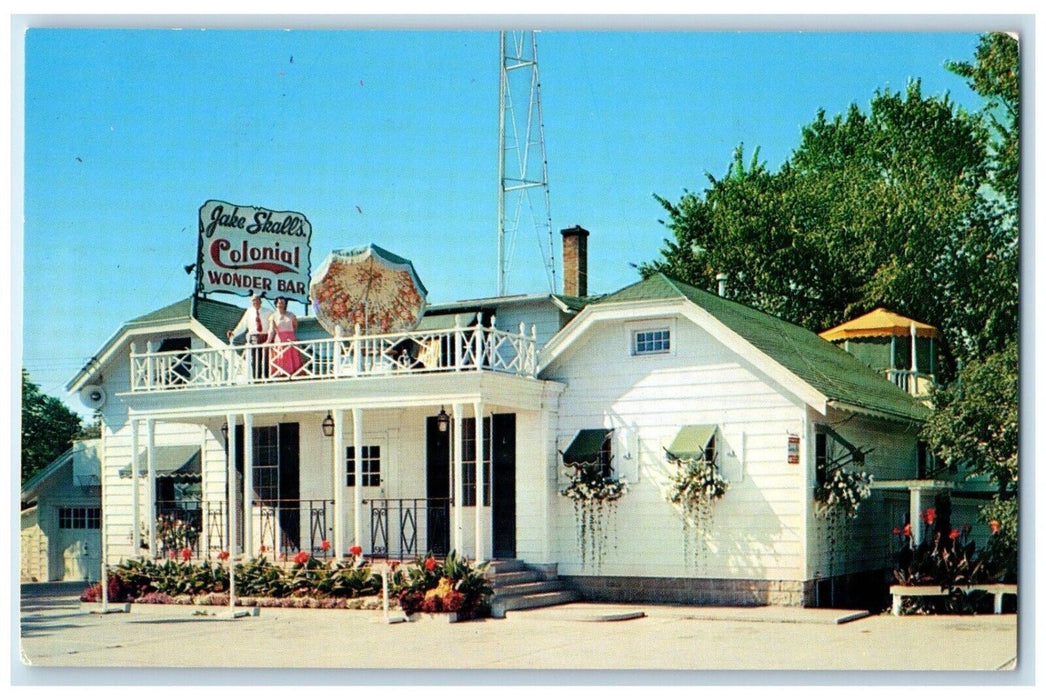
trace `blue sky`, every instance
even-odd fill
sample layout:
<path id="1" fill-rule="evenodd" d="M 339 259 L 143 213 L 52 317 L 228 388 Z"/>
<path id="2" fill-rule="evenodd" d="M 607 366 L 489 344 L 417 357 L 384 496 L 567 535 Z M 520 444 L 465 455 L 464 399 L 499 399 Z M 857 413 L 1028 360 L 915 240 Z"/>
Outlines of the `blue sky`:
<path id="1" fill-rule="evenodd" d="M 33 29 L 25 37 L 25 96 L 22 363 L 47 393 L 65 398 L 76 411 L 84 410 L 63 386 L 124 321 L 189 296 L 194 280 L 182 271 L 196 256 L 198 208 L 209 199 L 305 213 L 312 224 L 313 270 L 331 249 L 371 242 L 413 260 L 433 303 L 496 294 L 498 36 L 496 31 L 69 30 Z M 776 169 L 799 143 L 800 130 L 822 108 L 831 116 L 855 103 L 864 110 L 877 89 L 903 90 L 910 79 L 921 79 L 925 95 L 949 93 L 955 102 L 976 111 L 981 100 L 943 66 L 946 60 L 972 60 L 977 33 L 689 32 L 544 31 L 537 35 L 553 230 L 580 224 L 589 230 L 590 292 L 610 292 L 637 280 L 632 264 L 654 259 L 667 233 L 653 192 L 673 200 L 707 185 L 706 173 L 722 176 L 738 143 Z M 521 234 L 508 280 L 508 293 L 548 292 L 537 235 Z"/>

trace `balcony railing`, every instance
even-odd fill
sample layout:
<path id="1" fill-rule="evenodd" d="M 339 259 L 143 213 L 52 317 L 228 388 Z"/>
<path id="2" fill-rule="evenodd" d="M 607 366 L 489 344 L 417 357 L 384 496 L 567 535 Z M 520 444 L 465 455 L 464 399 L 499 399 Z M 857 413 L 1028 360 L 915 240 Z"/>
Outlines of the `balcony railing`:
<path id="1" fill-rule="evenodd" d="M 460 327 L 439 331 L 347 336 L 269 345 L 246 345 L 166 351 L 155 351 L 151 341 L 142 353 L 132 344 L 130 354 L 131 392 L 140 392 L 262 384 L 291 380 L 309 380 L 420 374 L 440 372 L 488 371 L 528 377 L 536 376 L 536 330 L 527 335 L 521 323 L 518 334 L 493 328 Z M 275 346 L 286 352 L 293 347 L 301 356 L 301 368 L 290 376 L 269 361 L 269 350 Z"/>
<path id="2" fill-rule="evenodd" d="M 884 372 L 888 380 L 907 393 L 915 397 L 924 397 L 929 395 L 935 383 L 935 375 L 911 370 L 885 369 Z"/>

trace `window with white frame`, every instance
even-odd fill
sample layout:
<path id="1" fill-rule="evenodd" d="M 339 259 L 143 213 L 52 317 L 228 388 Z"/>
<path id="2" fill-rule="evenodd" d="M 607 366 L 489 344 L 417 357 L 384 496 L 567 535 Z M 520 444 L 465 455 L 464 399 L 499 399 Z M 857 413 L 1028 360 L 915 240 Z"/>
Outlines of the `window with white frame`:
<path id="1" fill-rule="evenodd" d="M 101 509 L 97 507 L 59 507 L 59 529 L 100 529 L 101 523 Z"/>
<path id="2" fill-rule="evenodd" d="M 253 429 L 253 485 L 255 498 L 268 501 L 279 499 L 279 439 L 277 426 L 266 426 Z"/>
<path id="3" fill-rule="evenodd" d="M 669 353 L 671 349 L 671 330 L 665 326 L 660 328 L 642 329 L 634 330 L 632 334 L 632 355 L 648 355 Z"/>
<path id="4" fill-rule="evenodd" d="M 363 445 L 360 450 L 361 454 L 360 466 L 361 470 L 361 482 L 363 487 L 379 487 L 381 482 L 381 450 L 379 445 Z M 356 465 L 355 446 L 346 446 L 346 487 L 352 487 L 356 485 L 355 473 Z"/>
<path id="5" fill-rule="evenodd" d="M 462 422 L 462 461 L 463 475 L 462 479 L 463 495 L 463 506 L 470 507 L 477 504 L 476 487 L 477 439 L 475 418 L 464 418 Z M 491 456 L 492 421 L 490 417 L 485 417 L 484 422 L 484 430 L 482 467 L 483 471 L 483 506 L 490 506 Z"/>

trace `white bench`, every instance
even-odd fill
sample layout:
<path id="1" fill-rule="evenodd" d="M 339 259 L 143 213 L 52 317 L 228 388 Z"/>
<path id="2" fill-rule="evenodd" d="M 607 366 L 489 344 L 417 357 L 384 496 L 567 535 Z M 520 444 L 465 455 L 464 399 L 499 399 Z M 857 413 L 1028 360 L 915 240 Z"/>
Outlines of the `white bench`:
<path id="1" fill-rule="evenodd" d="M 943 596 L 949 595 L 953 588 L 957 588 L 967 594 L 973 591 L 983 591 L 994 596 L 994 614 L 1000 614 L 1002 610 L 1002 601 L 1005 594 L 1017 595 L 1017 584 L 973 584 L 944 589 L 936 585 L 920 585 L 916 586 L 894 585 L 889 588 L 893 599 L 892 610 L 893 615 L 900 615 L 903 598 L 908 597 Z"/>

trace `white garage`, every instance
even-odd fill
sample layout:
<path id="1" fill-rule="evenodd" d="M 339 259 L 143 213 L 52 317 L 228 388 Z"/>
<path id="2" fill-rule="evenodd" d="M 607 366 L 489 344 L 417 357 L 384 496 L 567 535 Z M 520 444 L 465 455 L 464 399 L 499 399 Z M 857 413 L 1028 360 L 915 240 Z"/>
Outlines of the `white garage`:
<path id="1" fill-rule="evenodd" d="M 21 580 L 26 581 L 96 581 L 100 576 L 101 546 L 101 529 L 100 463 L 98 457 L 98 439 L 75 442 L 71 448 L 25 484 L 21 493 Z"/>

